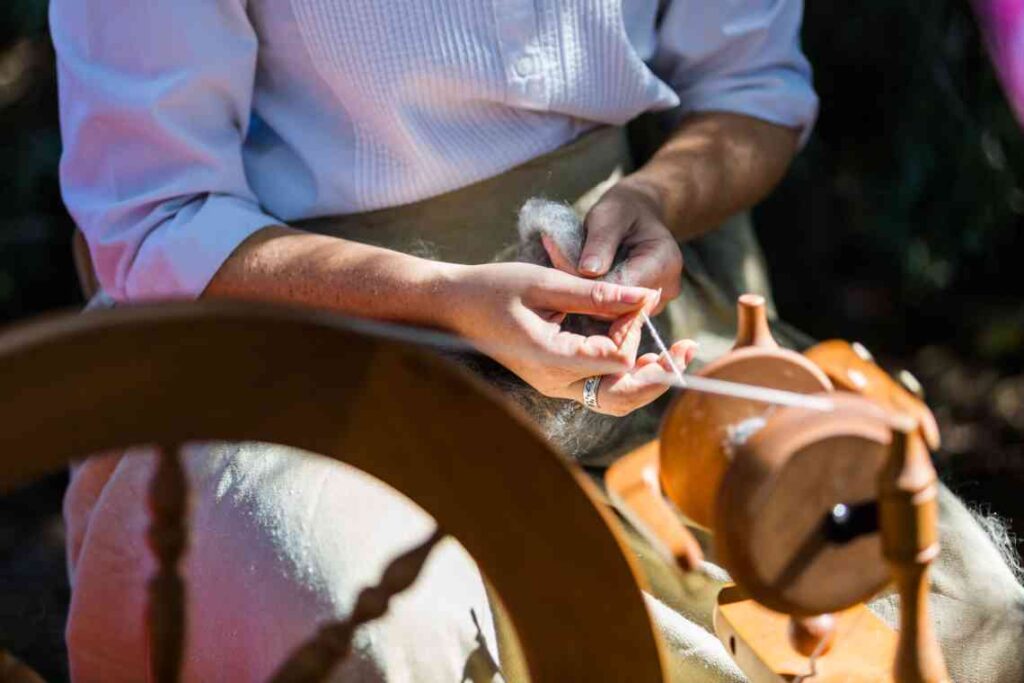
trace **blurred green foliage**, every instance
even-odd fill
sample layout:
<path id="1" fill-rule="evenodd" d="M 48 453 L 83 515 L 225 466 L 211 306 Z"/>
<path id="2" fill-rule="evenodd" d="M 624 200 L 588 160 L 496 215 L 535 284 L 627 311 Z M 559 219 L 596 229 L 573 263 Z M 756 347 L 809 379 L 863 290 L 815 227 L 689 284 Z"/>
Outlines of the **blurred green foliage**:
<path id="1" fill-rule="evenodd" d="M 58 167 L 60 143 L 52 49 L 49 43 L 46 24 L 47 2 L 43 0 L 5 0 L 0 6 L 0 322 L 31 314 L 45 309 L 77 304 L 78 296 L 68 245 L 73 226 L 60 201 L 58 185 Z"/>
<path id="2" fill-rule="evenodd" d="M 46 30 L 46 15 L 48 3 L 46 0 L 5 0 L 4 6 L 0 11 L 0 42 L 5 44 L 26 36 L 43 34 Z"/>
<path id="3" fill-rule="evenodd" d="M 759 211 L 761 235 L 772 263 L 780 308 L 790 319 L 819 336 L 843 335 L 862 338 L 898 354 L 925 343 L 954 343 L 971 354 L 1014 365 L 1021 364 L 1024 288 L 1017 264 L 1024 247 L 1024 134 L 1012 117 L 986 55 L 968 3 L 860 0 L 846 3 L 814 2 L 807 5 L 803 43 L 813 65 L 822 106 L 816 133 L 781 188 Z"/>

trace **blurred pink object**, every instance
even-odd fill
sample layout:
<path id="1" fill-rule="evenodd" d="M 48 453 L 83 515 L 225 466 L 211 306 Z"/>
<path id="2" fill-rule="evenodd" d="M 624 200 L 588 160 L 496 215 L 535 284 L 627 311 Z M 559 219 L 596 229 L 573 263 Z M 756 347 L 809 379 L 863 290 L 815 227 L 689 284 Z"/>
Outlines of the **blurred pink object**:
<path id="1" fill-rule="evenodd" d="M 981 27 L 985 37 L 987 47 L 1011 106 L 1019 122 L 1024 126 L 1024 0 L 974 0 L 973 4 Z"/>

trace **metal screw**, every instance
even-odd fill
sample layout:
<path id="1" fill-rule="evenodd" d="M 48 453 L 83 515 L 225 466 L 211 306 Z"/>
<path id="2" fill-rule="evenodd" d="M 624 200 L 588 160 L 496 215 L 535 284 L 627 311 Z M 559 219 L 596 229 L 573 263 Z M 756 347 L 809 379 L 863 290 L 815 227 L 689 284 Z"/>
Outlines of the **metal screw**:
<path id="1" fill-rule="evenodd" d="M 905 369 L 901 369 L 896 377 L 902 386 L 920 399 L 924 400 L 924 390 L 918 379 L 909 371 Z"/>
<path id="2" fill-rule="evenodd" d="M 856 355 L 867 362 L 876 362 L 873 355 L 861 342 L 852 342 L 851 347 Z"/>

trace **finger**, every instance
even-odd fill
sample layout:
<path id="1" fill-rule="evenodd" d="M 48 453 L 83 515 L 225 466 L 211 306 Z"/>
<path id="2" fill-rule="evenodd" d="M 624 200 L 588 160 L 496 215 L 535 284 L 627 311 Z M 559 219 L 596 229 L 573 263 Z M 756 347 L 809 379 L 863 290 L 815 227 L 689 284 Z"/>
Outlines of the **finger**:
<path id="1" fill-rule="evenodd" d="M 691 340 L 683 340 L 673 345 L 673 353 L 675 353 L 674 349 L 676 345 L 685 345 L 685 352 L 684 363 L 688 366 L 695 358 L 700 346 L 698 342 Z"/>
<path id="2" fill-rule="evenodd" d="M 560 325 L 565 321 L 567 314 L 555 311 L 546 311 L 544 312 L 539 312 L 545 321 Z"/>
<path id="3" fill-rule="evenodd" d="M 669 389 L 671 383 L 667 380 L 669 376 L 656 361 L 629 372 L 605 376 L 598 388 L 598 405 L 597 412 L 615 416 L 624 416 L 646 405 L 655 400 Z M 581 381 L 573 387 L 581 393 L 583 381 Z"/>
<path id="4" fill-rule="evenodd" d="M 645 356 L 655 356 L 659 361 L 641 364 L 637 363 L 631 371 L 617 375 L 613 381 L 608 382 L 608 409 L 615 414 L 627 414 L 654 401 L 666 392 L 675 384 L 677 379 L 673 370 L 665 358 L 652 354 L 645 354 Z M 695 350 L 697 344 L 688 340 L 674 344 L 670 351 L 677 366 L 681 369 L 685 368 L 688 359 Z"/>
<path id="5" fill-rule="evenodd" d="M 660 312 L 672 300 L 678 296 L 681 290 L 682 255 L 674 241 L 658 239 L 644 242 L 631 246 L 629 256 L 618 268 L 621 272 L 621 281 L 632 285 L 663 289 L 663 296 L 655 312 Z"/>
<path id="6" fill-rule="evenodd" d="M 625 400 L 614 391 L 614 386 L 629 381 L 625 373 L 611 374 L 603 376 L 597 390 L 597 406 L 589 409 L 595 412 L 606 415 L 621 417 L 626 415 L 644 404 Z M 576 399 L 579 403 L 584 404 L 583 394 L 584 384 L 589 377 L 578 380 L 569 387 L 570 396 Z"/>
<path id="7" fill-rule="evenodd" d="M 585 220 L 586 237 L 580 258 L 579 267 L 580 274 L 589 277 L 598 277 L 608 272 L 623 238 L 628 232 L 633 222 L 631 215 L 619 202 L 599 202 L 588 213 Z"/>
<path id="8" fill-rule="evenodd" d="M 615 318 L 639 310 L 654 293 L 651 289 L 619 285 L 572 276 L 556 271 L 549 271 L 549 276 L 544 278 L 524 294 L 524 303 L 531 308 L 538 308 L 548 311 L 604 316 Z"/>
<path id="9" fill-rule="evenodd" d="M 642 330 L 643 322 L 639 310 L 614 319 L 610 324 L 608 335 L 617 346 L 634 355 L 639 349 L 639 345 L 642 338 Z"/>
<path id="10" fill-rule="evenodd" d="M 644 323 L 643 313 L 651 314 L 657 304 L 659 293 L 655 291 L 647 300 L 639 311 L 625 315 L 611 323 L 609 331 L 610 338 L 631 355 L 635 355 L 638 351 L 642 339 Z"/>
<path id="11" fill-rule="evenodd" d="M 570 381 L 595 375 L 621 372 L 632 367 L 635 360 L 635 351 L 631 354 L 612 341 L 609 337 L 600 335 L 584 336 L 556 328 L 547 340 L 541 340 L 541 347 L 547 357 L 540 362 L 550 365 L 553 370 L 567 377 Z"/>
<path id="12" fill-rule="evenodd" d="M 598 391 L 598 412 L 616 416 L 624 416 L 652 402 L 664 394 L 676 381 L 674 371 L 663 357 L 650 352 L 640 357 L 629 372 L 606 375 L 602 381 Z M 677 366 L 684 368 L 695 352 L 698 345 L 689 339 L 674 343 L 670 351 Z M 576 396 L 577 391 L 581 395 L 583 378 L 572 386 L 570 395 Z"/>
<path id="13" fill-rule="evenodd" d="M 545 233 L 541 238 L 543 246 L 554 267 L 562 271 L 572 275 L 577 275 L 577 264 L 571 261 L 555 240 Z"/>
<path id="14" fill-rule="evenodd" d="M 688 340 L 681 340 L 673 344 L 669 350 L 672 356 L 672 360 L 680 370 L 685 369 L 692 360 L 696 353 L 699 346 L 696 341 Z M 672 365 L 664 355 L 659 355 L 659 361 L 663 369 L 670 372 L 674 372 Z"/>
<path id="15" fill-rule="evenodd" d="M 638 369 L 650 364 L 659 362 L 660 358 L 659 354 L 653 353 L 646 353 L 638 358 L 634 367 Z"/>

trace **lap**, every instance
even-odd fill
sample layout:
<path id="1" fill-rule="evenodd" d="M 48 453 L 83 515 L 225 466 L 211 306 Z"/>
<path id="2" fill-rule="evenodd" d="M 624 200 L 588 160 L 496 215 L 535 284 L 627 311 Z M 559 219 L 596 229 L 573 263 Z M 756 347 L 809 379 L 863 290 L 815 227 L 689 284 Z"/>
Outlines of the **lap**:
<path id="1" fill-rule="evenodd" d="M 931 570 L 930 613 L 951 674 L 956 683 L 1014 683 L 1024 679 L 1024 592 L 1005 556 L 975 516 L 944 485 L 940 489 L 940 553 Z M 662 559 L 640 535 L 630 530 L 626 537 L 647 578 L 653 599 L 648 601 L 652 614 L 673 656 L 674 680 L 724 683 L 736 680 L 737 673 L 713 633 L 712 616 L 719 589 L 730 580 L 726 573 L 710 561 L 701 571 L 683 578 L 674 567 Z M 898 604 L 892 592 L 877 597 L 869 606 L 893 627 L 898 627 Z M 698 536 L 713 560 L 709 536 L 698 530 Z"/>
<path id="2" fill-rule="evenodd" d="M 389 559 L 425 538 L 434 527 L 431 519 L 408 501 L 363 473 L 325 459 L 262 443 L 199 446 L 185 458 L 193 490 L 191 536 L 185 567 L 189 588 L 186 680 L 264 680 L 296 645 L 311 635 L 319 624 L 346 616 L 361 588 L 376 582 Z M 148 521 L 143 500 L 153 466 L 152 457 L 91 459 L 75 476 L 66 499 L 73 595 L 67 635 L 76 680 L 135 680 L 144 665 L 143 616 L 145 581 L 154 569 L 143 539 Z M 476 566 L 458 543 L 449 540 L 436 548 L 415 586 L 394 600 L 387 617 L 359 630 L 354 654 L 337 675 L 351 681 L 492 680 L 486 672 L 495 640 L 492 613 Z M 1022 667 L 1017 651 L 1024 631 L 1024 592 L 988 534 L 953 495 L 943 488 L 940 503 L 943 550 L 933 569 L 932 615 L 955 681 L 1019 681 Z M 720 682 L 742 679 L 711 631 L 711 615 L 717 590 L 728 577 L 712 566 L 707 574 L 680 579 L 633 533 L 629 541 L 651 581 L 648 607 L 670 651 L 673 680 Z M 897 616 L 892 598 L 887 595 L 871 606 L 892 624 Z M 465 678 L 475 662 L 485 674 Z"/>

